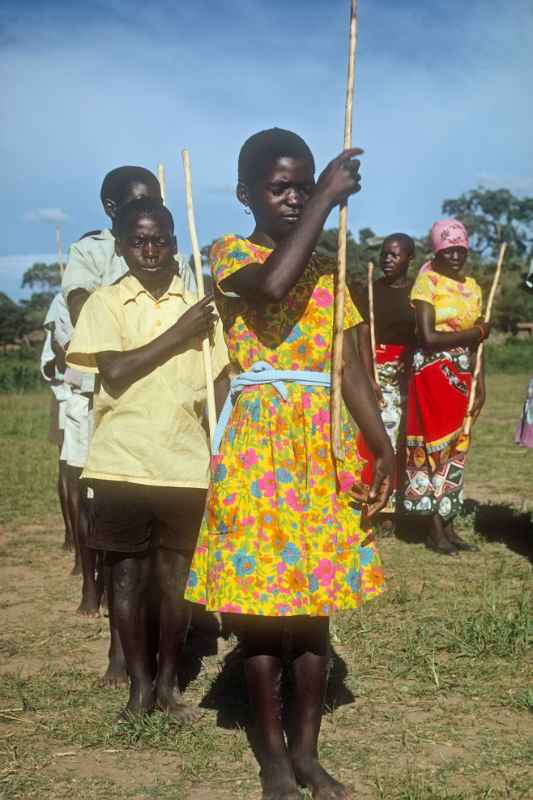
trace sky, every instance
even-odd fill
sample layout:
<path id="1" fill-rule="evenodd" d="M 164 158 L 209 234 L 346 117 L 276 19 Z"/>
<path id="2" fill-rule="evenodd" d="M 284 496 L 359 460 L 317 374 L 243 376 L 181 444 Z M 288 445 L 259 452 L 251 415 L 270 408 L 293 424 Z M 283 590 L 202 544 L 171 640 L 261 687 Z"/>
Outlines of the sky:
<path id="1" fill-rule="evenodd" d="M 1 150 L 3 181 L 0 210 L 4 223 L 0 251 L 0 290 L 19 298 L 21 273 L 36 260 L 54 260 L 56 222 L 60 222 L 65 249 L 83 233 L 107 224 L 98 196 L 104 173 L 121 164 L 139 164 L 154 170 L 160 161 L 166 168 L 167 204 L 174 214 L 180 250 L 189 253 L 180 152 L 184 146 L 190 150 L 198 236 L 202 245 L 225 233 L 250 233 L 250 220 L 234 197 L 238 150 L 253 132 L 275 125 L 295 130 L 309 142 L 320 171 L 342 148 L 350 0 L 150 0 L 94 0 L 90 3 L 56 0 L 3 0 L 0 16 Z M 527 0 L 359 0 L 358 38 L 353 143 L 363 147 L 362 192 L 349 202 L 349 225 L 354 232 L 369 226 L 379 235 L 398 230 L 422 236 L 441 214 L 442 201 L 481 185 L 491 188 L 506 187 L 519 194 L 533 194 L 531 79 L 533 72 L 533 5 Z M 334 211 L 327 226 L 337 225 Z"/>

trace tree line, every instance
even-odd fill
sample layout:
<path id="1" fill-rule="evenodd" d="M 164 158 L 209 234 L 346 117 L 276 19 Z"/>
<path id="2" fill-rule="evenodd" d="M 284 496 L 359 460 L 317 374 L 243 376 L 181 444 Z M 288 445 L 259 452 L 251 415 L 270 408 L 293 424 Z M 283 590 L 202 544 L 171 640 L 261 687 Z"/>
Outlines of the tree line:
<path id="1" fill-rule="evenodd" d="M 497 298 L 493 318 L 495 327 L 512 333 L 519 322 L 533 322 L 533 297 L 520 289 L 533 257 L 533 197 L 520 198 L 507 189 L 492 190 L 479 188 L 465 193 L 458 198 L 445 200 L 442 205 L 443 215 L 460 219 L 469 231 L 471 250 L 469 257 L 469 271 L 486 291 L 490 285 L 496 259 L 502 242 L 507 241 L 508 247 L 501 285 Z M 59 264 L 34 263 L 23 275 L 22 288 L 33 290 L 30 298 L 16 302 L 0 291 L 0 345 L 27 341 L 30 334 L 41 327 L 48 307 L 61 282 Z M 348 275 L 351 283 L 366 284 L 367 265 L 369 260 L 377 261 L 384 235 L 376 234 L 371 228 L 362 228 L 355 237 L 351 231 L 348 236 Z M 319 254 L 336 257 L 337 229 L 331 228 L 323 231 L 317 247 Z M 415 239 L 416 250 L 415 269 L 427 259 L 431 251 L 429 235 Z M 202 247 L 202 254 L 206 262 L 210 245 Z"/>

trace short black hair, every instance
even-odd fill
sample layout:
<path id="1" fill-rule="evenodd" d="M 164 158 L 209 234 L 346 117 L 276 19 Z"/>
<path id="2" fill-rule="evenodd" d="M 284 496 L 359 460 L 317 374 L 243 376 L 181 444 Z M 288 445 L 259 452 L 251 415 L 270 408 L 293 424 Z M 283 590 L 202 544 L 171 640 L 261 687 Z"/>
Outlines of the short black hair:
<path id="1" fill-rule="evenodd" d="M 134 200 L 124 205 L 118 211 L 114 223 L 114 231 L 118 239 L 123 238 L 127 233 L 128 227 L 133 217 L 145 216 L 153 218 L 165 218 L 168 222 L 172 233 L 174 233 L 174 223 L 172 215 L 166 206 L 159 201 L 146 197 L 142 197 Z"/>
<path id="2" fill-rule="evenodd" d="M 285 157 L 308 160 L 311 164 L 314 173 L 315 163 L 313 155 L 309 147 L 301 137 L 290 131 L 279 128 L 271 128 L 257 133 L 248 138 L 241 148 L 238 161 L 238 181 L 250 187 L 278 158 Z"/>
<path id="3" fill-rule="evenodd" d="M 136 183 L 144 183 L 148 185 L 159 185 L 157 177 L 149 170 L 143 167 L 137 166 L 122 166 L 112 170 L 106 174 L 102 183 L 100 195 L 103 204 L 106 199 L 110 199 L 120 204 L 123 200 L 131 186 Z"/>
<path id="4" fill-rule="evenodd" d="M 400 242 L 401 245 L 410 256 L 415 256 L 415 243 L 413 239 L 408 235 L 403 233 L 393 233 L 385 237 L 383 241 L 382 246 L 384 246 L 386 242 L 389 242 L 393 240 Z"/>

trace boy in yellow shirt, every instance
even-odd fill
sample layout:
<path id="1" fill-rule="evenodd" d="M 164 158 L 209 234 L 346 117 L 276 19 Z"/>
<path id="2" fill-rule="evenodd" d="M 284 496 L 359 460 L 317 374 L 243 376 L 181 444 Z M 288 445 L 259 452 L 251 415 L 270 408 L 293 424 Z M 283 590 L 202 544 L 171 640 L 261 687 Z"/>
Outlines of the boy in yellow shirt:
<path id="1" fill-rule="evenodd" d="M 202 423 L 205 389 L 201 342 L 206 335 L 211 335 L 214 376 L 223 392 L 228 359 L 220 325 L 207 297 L 199 302 L 185 288 L 173 265 L 176 248 L 171 213 L 157 201 L 146 198 L 131 202 L 118 212 L 114 227 L 117 251 L 125 260 L 130 271 L 115 284 L 96 290 L 83 305 L 68 352 L 66 363 L 99 376 L 99 386 L 94 399 L 94 432 L 88 458 L 82 477 L 93 490 L 94 524 L 88 541 L 91 547 L 104 550 L 111 569 L 111 603 L 124 649 L 131 685 L 127 713 L 147 713 L 156 707 L 182 718 L 187 711 L 176 696 L 176 675 L 180 651 L 190 619 L 190 608 L 182 597 L 203 511 L 209 478 L 209 445 Z M 158 609 L 158 636 L 150 629 L 152 604 Z"/>

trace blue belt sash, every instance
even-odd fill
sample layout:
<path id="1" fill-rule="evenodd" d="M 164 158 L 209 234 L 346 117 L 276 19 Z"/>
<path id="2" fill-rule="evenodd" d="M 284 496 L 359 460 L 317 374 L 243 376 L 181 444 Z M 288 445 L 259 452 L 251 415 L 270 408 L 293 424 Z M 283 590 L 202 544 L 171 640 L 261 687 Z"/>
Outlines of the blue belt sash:
<path id="1" fill-rule="evenodd" d="M 288 401 L 288 391 L 286 383 L 296 383 L 301 385 L 312 386 L 331 387 L 331 378 L 329 373 L 306 371 L 278 370 L 274 369 L 266 361 L 255 362 L 250 371 L 239 374 L 231 382 L 230 389 L 221 413 L 213 436 L 212 447 L 212 455 L 218 455 L 222 439 L 236 401 L 243 389 L 250 386 L 256 386 L 264 384 L 272 384 L 280 394 L 284 401 Z"/>

